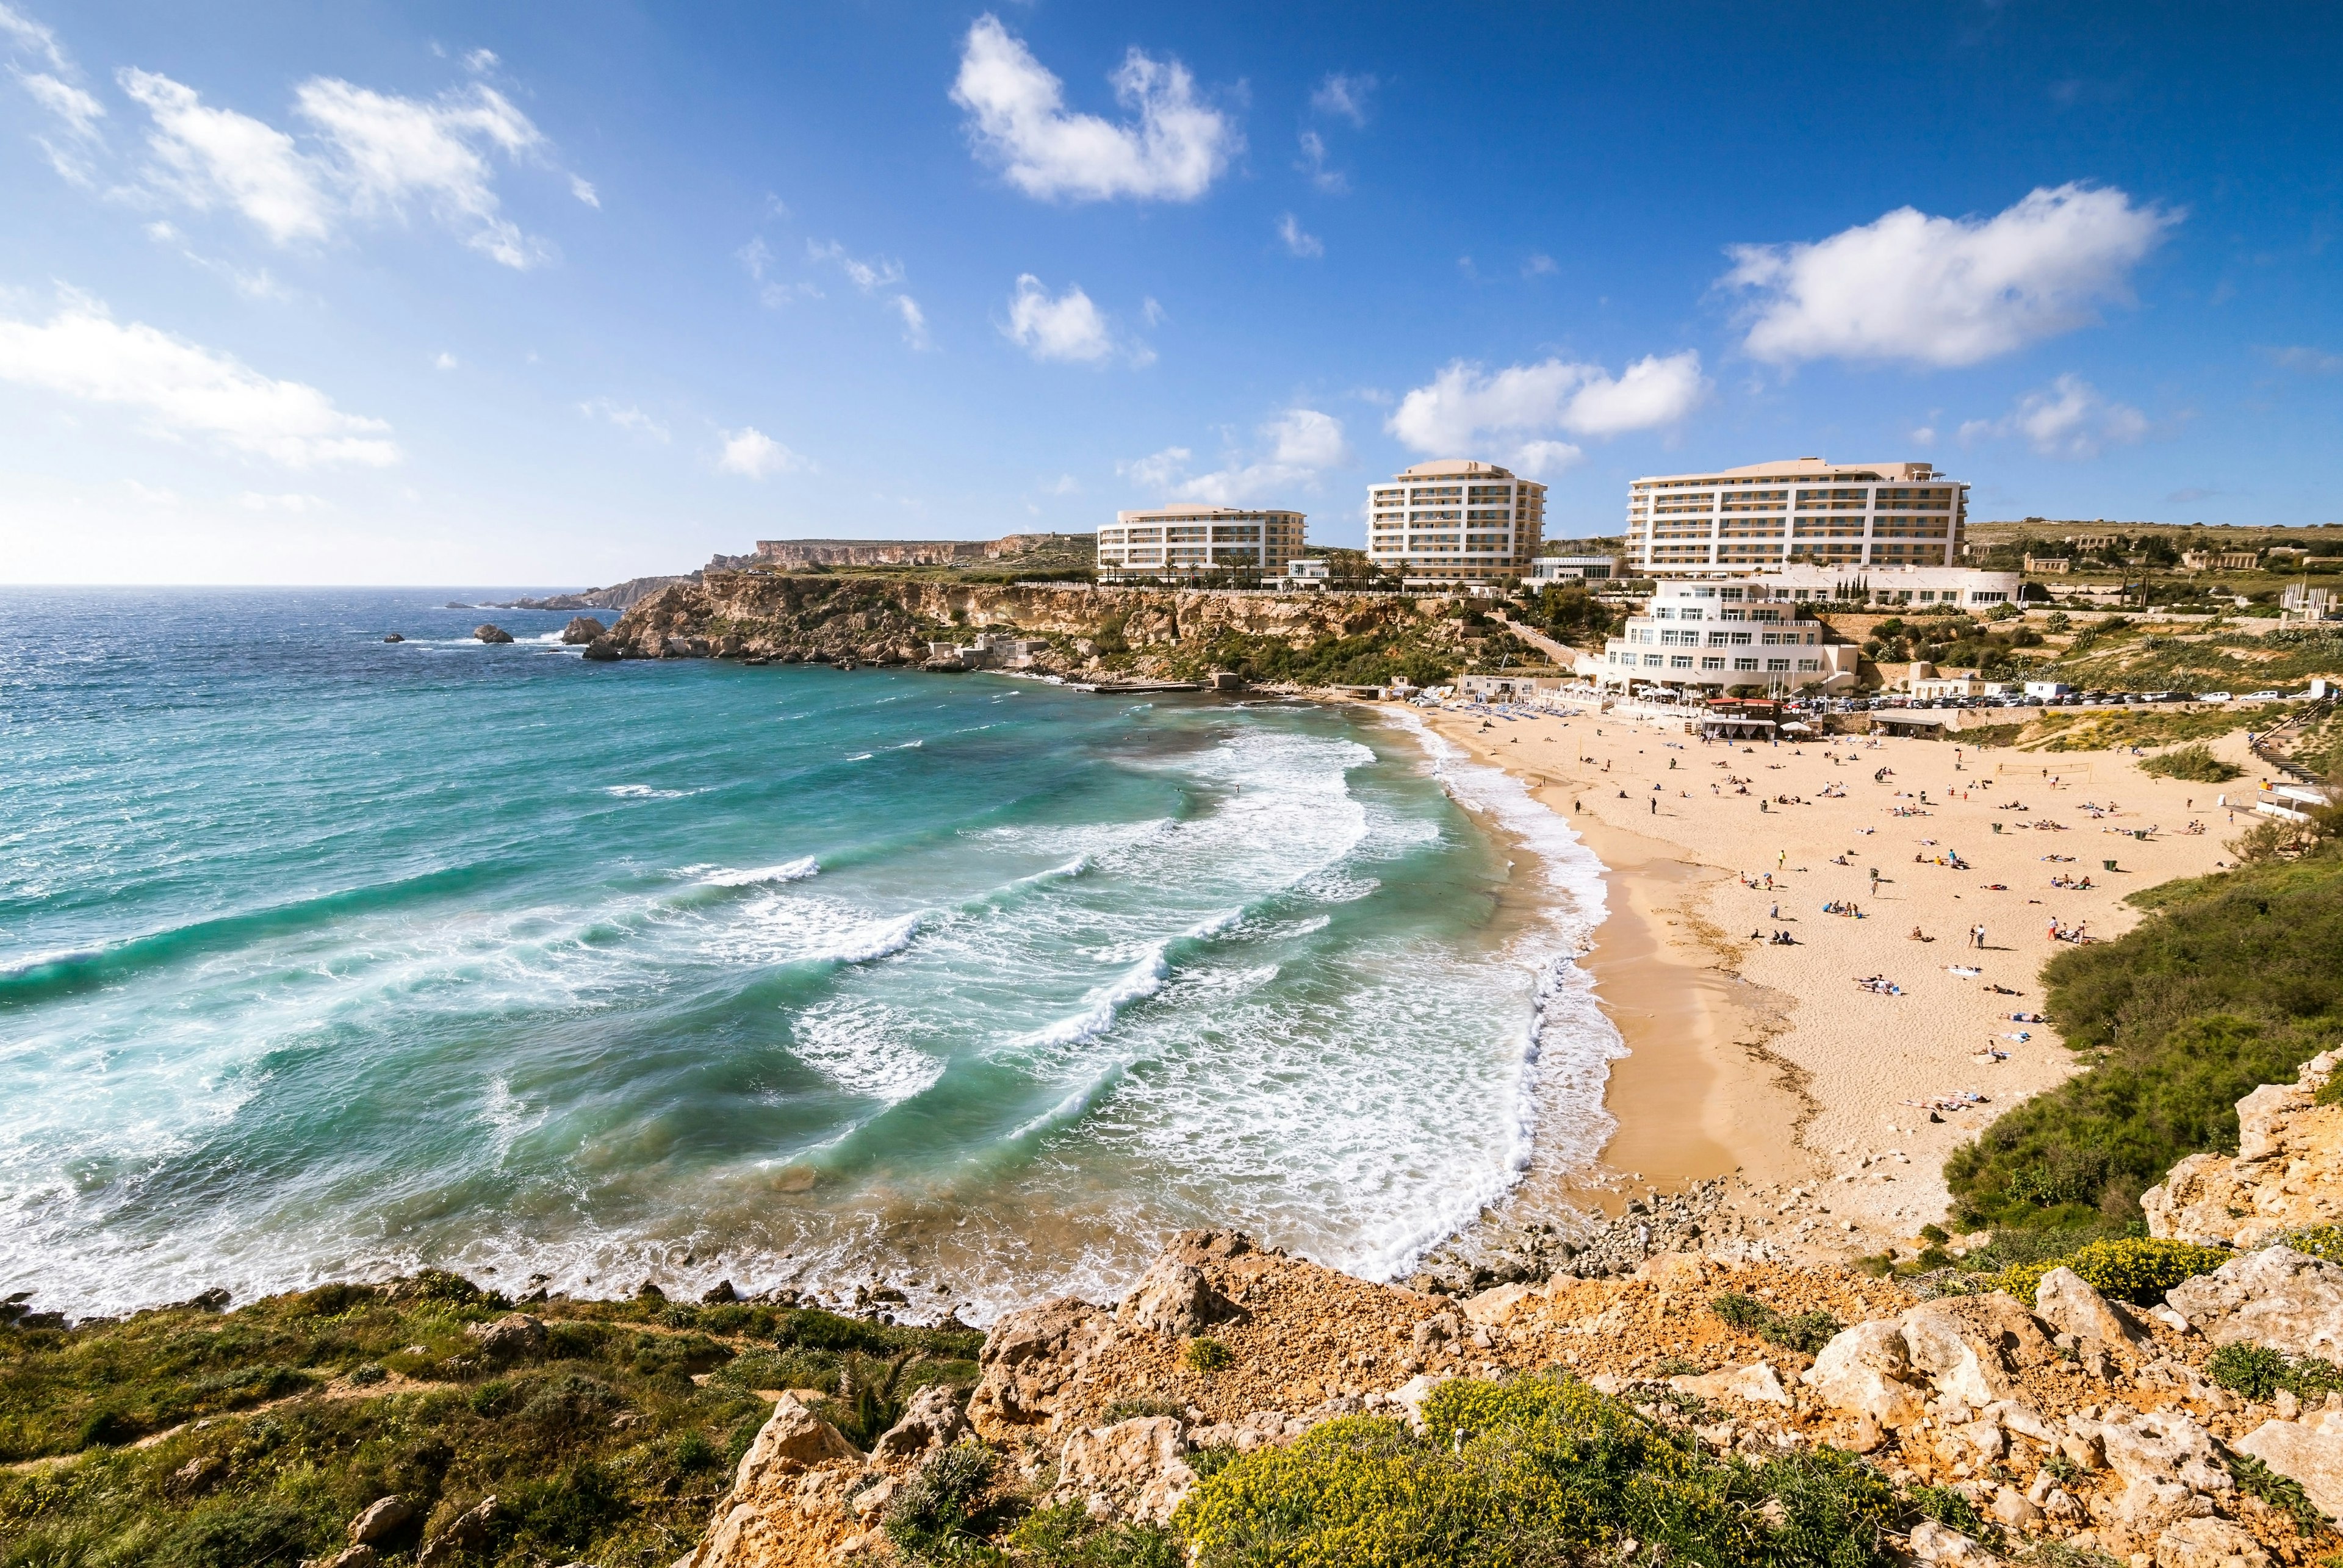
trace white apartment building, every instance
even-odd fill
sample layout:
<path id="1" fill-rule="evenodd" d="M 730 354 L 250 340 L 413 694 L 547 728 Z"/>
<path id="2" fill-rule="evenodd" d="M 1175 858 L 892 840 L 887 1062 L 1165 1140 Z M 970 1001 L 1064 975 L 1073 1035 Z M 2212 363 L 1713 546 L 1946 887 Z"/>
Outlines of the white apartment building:
<path id="1" fill-rule="evenodd" d="M 1372 563 L 1411 582 L 1438 587 L 1468 582 L 1491 583 L 1525 574 L 1542 544 L 1545 487 L 1492 464 L 1464 459 L 1441 459 L 1413 466 L 1370 490 L 1368 554 Z"/>
<path id="2" fill-rule="evenodd" d="M 1801 560 L 1830 566 L 1949 565 L 1958 559 L 1966 518 L 1966 486 L 1944 477 L 1925 462 L 1835 466 L 1816 457 L 1799 457 L 1707 473 L 1647 477 L 1631 482 L 1626 528 L 1626 549 L 1631 570 L 1644 576 L 1726 576 Z"/>
<path id="3" fill-rule="evenodd" d="M 1858 649 L 1847 644 L 1825 645 L 1824 628 L 1788 590 L 1767 580 L 1746 579 L 1725 583 L 1663 581 L 1640 613 L 1629 618 L 1622 633 L 1607 640 L 1600 662 L 1592 671 L 1599 686 L 1616 689 L 1662 685 L 1694 695 L 1712 696 L 1738 686 L 1786 693 L 1816 687 L 1837 690 L 1855 685 Z"/>
<path id="4" fill-rule="evenodd" d="M 1293 511 L 1192 506 L 1118 511 L 1116 525 L 1098 530 L 1095 566 L 1101 580 L 1192 576 L 1205 574 L 1272 577 L 1283 575 L 1290 561 L 1303 554 L 1304 514 Z"/>

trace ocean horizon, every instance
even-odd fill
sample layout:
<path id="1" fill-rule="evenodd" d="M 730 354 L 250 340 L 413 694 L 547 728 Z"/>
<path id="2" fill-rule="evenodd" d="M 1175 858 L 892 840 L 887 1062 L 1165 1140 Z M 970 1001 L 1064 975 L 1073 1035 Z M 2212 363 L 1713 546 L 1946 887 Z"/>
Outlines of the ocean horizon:
<path id="1" fill-rule="evenodd" d="M 599 1294 L 790 1286 L 840 1304 L 879 1282 L 904 1289 L 911 1315 L 986 1318 L 1043 1294 L 1114 1295 L 1178 1229 L 1232 1225 L 1345 1271 L 1396 1278 L 1541 1161 L 1591 1164 L 1611 1126 L 1601 1096 L 1617 1040 L 1574 960 L 1603 915 L 1602 869 L 1564 824 L 1497 771 L 1468 764 L 1405 714 L 1296 700 L 1096 695 L 1017 677 L 679 661 L 590 666 L 557 640 L 568 613 L 447 608 L 542 589 L 0 589 L 0 1287 L 76 1315 L 443 1267 L 501 1286 Z M 469 634 L 486 618 L 517 639 L 488 647 Z"/>

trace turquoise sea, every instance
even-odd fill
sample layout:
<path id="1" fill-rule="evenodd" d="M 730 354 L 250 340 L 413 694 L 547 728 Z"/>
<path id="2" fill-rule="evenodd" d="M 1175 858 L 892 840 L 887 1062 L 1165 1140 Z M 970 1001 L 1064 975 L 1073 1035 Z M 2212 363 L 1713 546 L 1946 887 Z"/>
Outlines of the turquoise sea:
<path id="1" fill-rule="evenodd" d="M 1177 1228 L 1232 1223 L 1324 1262 L 1389 1277 L 1502 1193 L 1531 1161 L 1587 1161 L 1609 1128 L 1599 1103 L 1614 1036 L 1571 960 L 1601 914 L 1599 868 L 1554 817 L 1400 719 L 1303 703 L 1100 697 L 1022 678 L 679 661 L 590 666 L 552 640 L 566 616 L 440 608 L 515 590 L 0 590 L 0 1285 L 73 1313 L 437 1266 L 588 1293 L 793 1284 L 840 1301 L 874 1278 L 906 1287 L 923 1315 L 958 1305 L 975 1320 L 1054 1291 L 1111 1295 Z M 491 618 L 519 640 L 488 648 L 467 634 Z"/>

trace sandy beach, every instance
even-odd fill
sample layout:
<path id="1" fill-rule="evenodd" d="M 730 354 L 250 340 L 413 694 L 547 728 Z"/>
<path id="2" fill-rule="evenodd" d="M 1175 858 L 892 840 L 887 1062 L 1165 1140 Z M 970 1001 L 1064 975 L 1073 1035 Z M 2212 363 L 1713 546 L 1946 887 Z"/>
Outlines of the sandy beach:
<path id="1" fill-rule="evenodd" d="M 1624 1175 L 1665 1188 L 1736 1171 L 1732 1228 L 1799 1255 L 1874 1253 L 1946 1217 L 1943 1159 L 1996 1116 L 2077 1070 L 2054 1023 L 2012 1019 L 2045 1010 L 2039 969 L 2066 946 L 2049 928 L 2112 939 L 2142 917 L 2121 900 L 2137 889 L 2214 869 L 2238 827 L 2214 798 L 2252 789 L 2254 774 L 2223 787 L 2148 777 L 2127 754 L 1981 751 L 1945 740 L 1837 736 L 1800 745 L 1702 742 L 1682 722 L 1595 715 L 1504 719 L 1456 709 L 1428 715 L 1433 729 L 1482 761 L 1507 769 L 1576 829 L 1605 866 L 1612 910 L 1586 961 L 1630 1053 L 1614 1065 L 1605 1101 L 1620 1124 L 1585 1191 L 1614 1191 Z M 2231 734 L 2213 749 L 2250 770 L 2241 734 Z M 1519 1206 L 1573 1196 L 1522 1191 Z M 1966 1110 L 1949 1107 L 1967 1091 L 1985 1098 Z"/>

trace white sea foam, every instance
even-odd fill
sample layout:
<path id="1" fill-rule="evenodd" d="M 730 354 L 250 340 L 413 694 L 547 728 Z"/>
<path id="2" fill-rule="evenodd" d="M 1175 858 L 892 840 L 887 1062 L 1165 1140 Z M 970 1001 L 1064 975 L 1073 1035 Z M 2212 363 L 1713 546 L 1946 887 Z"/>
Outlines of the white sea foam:
<path id="1" fill-rule="evenodd" d="M 870 999 L 840 997 L 804 1010 L 792 1020 L 793 1054 L 845 1090 L 893 1104 L 922 1092 L 941 1076 L 947 1065 L 943 1058 L 922 1051 L 906 1039 L 913 1021 L 900 1010 Z"/>
<path id="2" fill-rule="evenodd" d="M 804 857 L 771 866 L 749 869 L 711 866 L 689 868 L 686 874 L 696 874 L 698 885 L 718 887 L 746 887 L 764 884 L 793 882 L 816 876 L 820 869 L 816 857 Z"/>
<path id="3" fill-rule="evenodd" d="M 700 790 L 663 789 L 645 784 L 629 783 L 604 787 L 604 793 L 621 799 L 667 799 L 687 798 L 705 791 Z"/>
<path id="4" fill-rule="evenodd" d="M 880 915 L 832 900 L 777 892 L 754 899 L 744 907 L 739 919 L 715 930 L 705 949 L 710 955 L 732 960 L 762 963 L 866 963 L 898 953 L 912 944 L 930 911 L 917 910 L 896 916 Z"/>
<path id="5" fill-rule="evenodd" d="M 868 751 L 845 757 L 844 760 L 853 762 L 870 759 L 874 757 L 875 753 Z"/>

